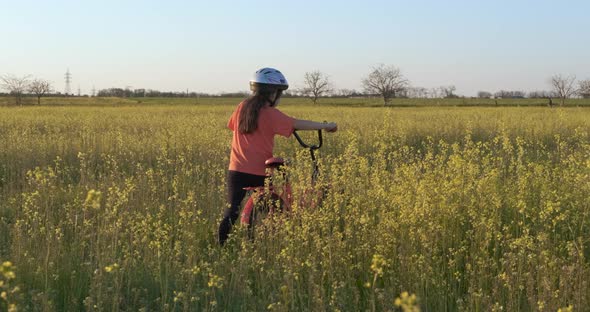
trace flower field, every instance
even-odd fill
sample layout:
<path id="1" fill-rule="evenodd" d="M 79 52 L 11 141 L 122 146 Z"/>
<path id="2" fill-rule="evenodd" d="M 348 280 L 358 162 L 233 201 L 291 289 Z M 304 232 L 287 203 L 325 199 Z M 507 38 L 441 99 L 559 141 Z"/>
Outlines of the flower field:
<path id="1" fill-rule="evenodd" d="M 278 108 L 296 118 L 337 121 L 339 132 L 324 135 L 324 145 L 319 152 L 321 172 L 318 186 L 329 190 L 320 207 L 311 208 L 297 205 L 292 213 L 272 216 L 250 241 L 245 228 L 238 225 L 224 248 L 216 243 L 217 229 L 225 204 L 225 179 L 231 135 L 225 124 L 238 101 L 208 102 L 203 98 L 199 104 L 163 105 L 0 107 L 0 310 L 41 311 L 406 311 L 566 311 L 587 311 L 590 304 L 590 109 L 582 107 L 369 107 L 296 105 L 288 99 Z M 276 138 L 275 154 L 290 159 L 289 173 L 296 199 L 309 195 L 311 167 L 309 156 L 293 138 Z M 303 134 L 312 141 L 314 132 Z"/>

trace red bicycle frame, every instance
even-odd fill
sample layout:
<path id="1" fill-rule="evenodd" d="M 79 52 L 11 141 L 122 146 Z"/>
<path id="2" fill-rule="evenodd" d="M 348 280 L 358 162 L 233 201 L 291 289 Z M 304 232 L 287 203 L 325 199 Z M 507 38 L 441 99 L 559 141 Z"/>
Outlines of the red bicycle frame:
<path id="1" fill-rule="evenodd" d="M 254 220 L 257 219 L 256 213 L 257 207 L 265 207 L 266 213 L 271 214 L 277 211 L 288 212 L 292 211 L 293 201 L 292 190 L 289 182 L 282 168 L 285 164 L 284 158 L 273 157 L 265 161 L 268 174 L 267 175 L 269 182 L 268 186 L 262 187 L 248 187 L 243 189 L 253 192 L 252 193 L 245 205 L 241 217 L 241 223 L 245 225 L 252 225 Z M 314 152 L 323 145 L 322 131 L 318 129 L 318 145 L 312 145 L 306 144 L 301 138 L 296 131 L 293 132 L 294 136 L 302 147 L 309 149 L 313 165 L 312 182 L 312 188 L 315 183 L 319 174 L 319 168 Z M 277 171 L 283 174 L 285 182 L 282 186 L 275 188 L 272 183 L 272 178 Z M 318 201 L 312 199 L 310 203 L 301 202 L 306 206 L 316 206 Z M 309 196 L 305 196 L 307 199 Z"/>

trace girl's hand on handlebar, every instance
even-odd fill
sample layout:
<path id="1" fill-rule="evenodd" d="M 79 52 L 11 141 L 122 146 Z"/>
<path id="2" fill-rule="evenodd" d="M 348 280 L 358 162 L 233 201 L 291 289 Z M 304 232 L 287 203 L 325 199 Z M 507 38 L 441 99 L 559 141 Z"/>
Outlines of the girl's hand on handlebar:
<path id="1" fill-rule="evenodd" d="M 338 128 L 336 123 L 332 122 L 331 123 L 327 123 L 326 128 L 325 128 L 327 132 L 336 132 Z"/>

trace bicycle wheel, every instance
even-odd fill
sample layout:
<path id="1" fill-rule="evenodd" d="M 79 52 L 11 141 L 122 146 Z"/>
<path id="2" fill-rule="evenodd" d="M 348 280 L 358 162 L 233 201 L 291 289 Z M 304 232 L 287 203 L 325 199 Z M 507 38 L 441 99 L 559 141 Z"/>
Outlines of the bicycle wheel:
<path id="1" fill-rule="evenodd" d="M 275 192 L 261 196 L 251 196 L 245 205 L 242 214 L 241 223 L 248 226 L 251 231 L 258 227 L 262 227 L 268 218 L 274 213 L 278 213 L 282 211 L 285 205 L 283 199 L 275 193 Z"/>

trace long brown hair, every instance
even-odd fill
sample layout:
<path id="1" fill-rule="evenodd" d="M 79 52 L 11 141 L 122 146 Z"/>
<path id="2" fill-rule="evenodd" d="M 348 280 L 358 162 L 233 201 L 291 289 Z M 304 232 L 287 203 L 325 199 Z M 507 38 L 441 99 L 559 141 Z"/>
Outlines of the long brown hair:
<path id="1" fill-rule="evenodd" d="M 239 132 L 247 134 L 253 132 L 257 129 L 258 123 L 258 119 L 260 110 L 265 106 L 267 102 L 272 103 L 270 99 L 273 92 L 277 91 L 275 90 L 261 89 L 254 92 L 252 96 L 245 100 L 242 106 L 239 116 L 238 128 Z"/>

